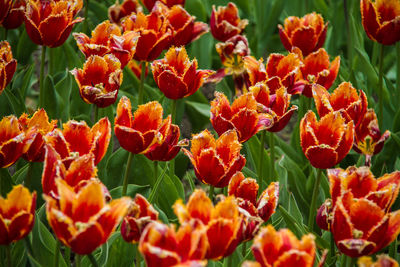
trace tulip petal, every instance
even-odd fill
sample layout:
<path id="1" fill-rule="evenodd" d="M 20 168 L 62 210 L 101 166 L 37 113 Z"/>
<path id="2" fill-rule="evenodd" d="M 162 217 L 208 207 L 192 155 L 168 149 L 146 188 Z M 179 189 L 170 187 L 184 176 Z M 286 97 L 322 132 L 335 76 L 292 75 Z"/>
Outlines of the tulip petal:
<path id="1" fill-rule="evenodd" d="M 305 27 L 303 28 L 299 28 L 295 30 L 292 36 L 292 44 L 297 47 L 302 51 L 304 56 L 306 56 L 314 50 L 318 40 L 317 39 L 316 37 L 314 28 L 310 27 Z"/>
<path id="2" fill-rule="evenodd" d="M 188 92 L 188 88 L 187 88 L 186 84 L 183 83 L 182 79 L 178 77 L 173 73 L 169 70 L 164 70 L 157 78 L 157 82 L 158 86 L 162 91 L 167 98 L 174 99 L 179 99 L 185 97 Z"/>
<path id="3" fill-rule="evenodd" d="M 93 223 L 85 229 L 71 239 L 69 242 L 72 251 L 79 254 L 84 255 L 92 253 L 95 249 L 104 243 L 103 241 L 104 237 L 104 233 L 101 228 L 101 226 L 96 223 Z"/>
<path id="4" fill-rule="evenodd" d="M 310 146 L 305 152 L 306 157 L 310 161 L 311 165 L 317 168 L 323 169 L 332 168 L 338 161 L 338 154 L 333 148 L 326 145 L 320 145 L 318 146 Z"/>

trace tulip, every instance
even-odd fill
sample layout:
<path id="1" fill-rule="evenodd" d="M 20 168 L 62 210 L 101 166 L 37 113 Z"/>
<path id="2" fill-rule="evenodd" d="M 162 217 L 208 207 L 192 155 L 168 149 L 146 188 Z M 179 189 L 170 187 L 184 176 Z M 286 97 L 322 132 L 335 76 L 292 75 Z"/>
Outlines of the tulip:
<path id="1" fill-rule="evenodd" d="M 384 45 L 392 45 L 400 40 L 400 5 L 399 1 L 384 0 L 378 1 L 365 0 L 361 0 L 360 3 L 362 22 L 364 29 L 367 35 L 371 40 L 375 41 Z"/>
<path id="2" fill-rule="evenodd" d="M 106 203 L 105 195 L 100 181 L 91 181 L 77 192 L 76 192 L 61 179 L 56 180 L 59 196 L 59 201 L 45 194 L 47 219 L 55 234 L 60 241 L 66 246 L 70 247 L 73 252 L 84 255 L 92 253 L 96 248 L 105 243 L 122 219 L 127 213 L 132 203 L 129 197 L 125 197 Z"/>
<path id="3" fill-rule="evenodd" d="M 276 231 L 272 225 L 268 225 L 260 230 L 260 231 L 254 239 L 252 250 L 255 258 L 261 267 L 278 266 L 289 266 L 308 267 L 312 267 L 314 264 L 316 252 L 315 238 L 313 234 L 304 235 L 301 240 L 298 240 L 296 236 L 288 229 L 283 229 Z M 258 266 L 256 265 L 246 265 L 249 266 Z"/>
<path id="4" fill-rule="evenodd" d="M 141 74 L 143 65 L 145 65 L 145 72 L 144 77 L 147 77 L 148 73 L 148 68 L 146 62 L 140 62 L 140 63 L 133 59 L 132 60 L 128 62 L 127 67 L 132 71 L 135 76 L 139 79 L 141 78 Z"/>
<path id="5" fill-rule="evenodd" d="M 399 265 L 397 261 L 386 255 L 382 254 L 377 256 L 377 260 L 378 261 L 374 262 L 371 257 L 364 256 L 359 258 L 358 261 L 358 267 L 398 267 Z"/>
<path id="6" fill-rule="evenodd" d="M 74 25 L 75 24 L 82 21 L 83 19 L 78 17 L 75 21 L 73 18 L 79 11 L 82 7 L 83 3 L 82 0 L 28 0 L 27 3 L 25 13 L 25 26 L 28 35 L 33 42 L 39 45 L 50 47 L 57 47 L 62 45 L 66 41 L 70 34 Z"/>
<path id="7" fill-rule="evenodd" d="M 108 54 L 103 57 L 95 55 L 88 58 L 83 67 L 83 69 L 75 69 L 71 71 L 79 87 L 79 91 L 82 99 L 87 103 L 94 104 L 98 107 L 103 108 L 112 105 L 117 99 L 119 89 L 123 79 L 123 75 L 120 62 L 113 54 Z"/>
<path id="8" fill-rule="evenodd" d="M 185 0 L 158 0 L 159 1 L 162 1 L 160 2 L 168 7 L 172 7 L 176 5 L 179 5 L 184 6 L 185 2 Z M 157 0 L 142 0 L 142 2 L 149 11 L 153 10 L 153 8 L 157 2 L 158 1 Z"/>
<path id="9" fill-rule="evenodd" d="M 209 70 L 197 70 L 197 59 L 190 61 L 185 48 L 183 47 L 171 47 L 168 51 L 163 59 L 154 61 L 151 65 L 154 79 L 157 85 L 166 97 L 175 100 L 190 96 L 196 92 L 202 85 L 205 77 L 206 77 L 213 72 Z"/>
<path id="10" fill-rule="evenodd" d="M 228 185 L 231 178 L 236 172 L 241 170 L 244 166 L 246 161 L 245 157 L 240 154 L 241 145 L 238 138 L 236 131 L 230 130 L 224 133 L 215 141 L 214 137 L 207 129 L 202 132 L 192 137 L 192 144 L 190 152 L 184 148 L 183 151 L 190 159 L 194 167 L 195 173 L 198 179 L 207 184 L 217 187 L 222 188 Z"/>
<path id="11" fill-rule="evenodd" d="M 0 245 L 8 245 L 21 239 L 22 239 L 28 235 L 32 229 L 34 224 L 36 203 L 36 192 L 30 193 L 28 189 L 21 185 L 17 185 L 7 194 L 7 198 L 5 199 L 0 196 Z"/>
<path id="12" fill-rule="evenodd" d="M 63 130 L 58 129 L 58 128 L 47 134 L 45 139 L 47 144 L 51 145 L 55 149 L 62 159 L 68 159 L 69 157 L 80 156 L 92 153 L 94 156 L 94 162 L 96 166 L 99 163 L 106 153 L 111 137 L 111 125 L 108 118 L 102 118 L 91 128 L 83 121 L 79 122 L 71 120 L 63 124 Z"/>
<path id="13" fill-rule="evenodd" d="M 213 4 L 213 9 L 211 14 L 210 23 L 211 32 L 215 39 L 224 42 L 233 36 L 241 34 L 244 29 L 248 24 L 248 20 L 241 20 L 238 15 L 238 10 L 235 4 L 230 1 L 227 6 L 219 6 L 217 10 Z"/>
<path id="14" fill-rule="evenodd" d="M 24 140 L 25 136 L 24 132 L 20 129 L 19 125 L 18 120 L 15 116 L 11 115 L 3 118 L 0 122 L 0 168 L 6 168 L 10 166 L 17 161 L 23 152 L 24 146 Z"/>
<path id="15" fill-rule="evenodd" d="M 26 113 L 22 114 L 18 120 L 20 127 L 25 133 L 25 145 L 23 151 L 23 157 L 27 160 L 32 162 L 36 161 L 41 162 L 44 160 L 45 152 L 44 143 L 45 145 L 45 135 L 54 130 L 57 126 L 57 120 L 53 120 L 49 121 L 48 115 L 44 109 L 38 109 L 30 119 Z"/>
<path id="16" fill-rule="evenodd" d="M 122 4 L 119 4 L 119 0 L 117 0 L 115 4 L 109 7 L 108 12 L 108 16 L 111 22 L 120 25 L 122 20 L 126 17 L 133 13 L 143 12 L 143 8 L 137 0 L 124 0 Z"/>
<path id="17" fill-rule="evenodd" d="M 1 42 L 0 43 L 0 93 L 1 94 L 7 86 L 11 81 L 14 74 L 16 70 L 17 64 L 17 62 L 13 57 L 10 45 L 7 41 L 3 41 Z"/>
<path id="18" fill-rule="evenodd" d="M 224 199 L 214 206 L 203 190 L 195 190 L 190 197 L 188 202 L 185 206 L 181 199 L 176 201 L 173 207 L 174 211 L 178 218 L 181 225 L 182 224 L 187 223 L 193 220 L 198 220 L 205 225 L 206 234 L 209 245 L 206 256 L 207 259 L 212 259 L 217 260 L 223 257 L 229 256 L 235 249 L 238 244 L 242 217 L 239 212 L 239 209 L 233 197 L 231 196 Z"/>
<path id="19" fill-rule="evenodd" d="M 1 0 L 0 3 L 0 23 L 2 23 L 7 16 L 9 12 L 12 7 L 13 3 L 12 0 Z"/>
<path id="20" fill-rule="evenodd" d="M 322 169 L 331 168 L 340 162 L 348 153 L 352 147 L 354 131 L 353 121 L 348 122 L 346 123 L 339 111 L 329 113 L 323 117 L 318 122 L 314 112 L 310 111 L 302 118 L 300 125 L 300 140 L 303 152 L 312 165 L 316 168 Z"/>
<path id="21" fill-rule="evenodd" d="M 266 82 L 267 79 L 268 81 L 268 74 L 267 74 L 265 65 L 263 64 L 263 60 L 262 58 L 258 60 L 255 58 L 251 56 L 246 56 L 243 58 L 244 64 L 244 66 L 248 76 L 248 84 L 249 86 L 253 86 L 260 82 Z M 281 85 L 281 82 L 279 78 L 279 82 Z"/>
<path id="22" fill-rule="evenodd" d="M 311 53 L 307 56 L 304 59 L 301 52 L 299 48 L 294 48 L 294 52 L 298 54 L 300 58 L 304 65 L 300 68 L 303 81 L 304 81 L 304 88 L 302 94 L 308 97 L 313 97 L 312 88 L 312 84 L 318 84 L 322 86 L 328 90 L 333 84 L 338 74 L 339 69 L 340 65 L 340 56 L 337 56 L 331 63 L 329 60 L 329 56 L 325 50 L 326 49 L 321 48 L 316 51 Z"/>
<path id="23" fill-rule="evenodd" d="M 26 0 L 14 0 L 12 6 L 7 15 L 4 20 L 3 19 L 2 26 L 6 29 L 15 29 L 22 25 L 24 21 L 24 13 L 26 4 Z"/>
<path id="24" fill-rule="evenodd" d="M 295 47 L 299 48 L 304 56 L 306 56 L 322 47 L 325 41 L 328 23 L 324 24 L 324 20 L 321 15 L 314 13 L 307 14 L 302 18 L 291 16 L 285 19 L 283 28 L 282 25 L 278 25 L 280 38 L 283 45 L 289 52 Z"/>

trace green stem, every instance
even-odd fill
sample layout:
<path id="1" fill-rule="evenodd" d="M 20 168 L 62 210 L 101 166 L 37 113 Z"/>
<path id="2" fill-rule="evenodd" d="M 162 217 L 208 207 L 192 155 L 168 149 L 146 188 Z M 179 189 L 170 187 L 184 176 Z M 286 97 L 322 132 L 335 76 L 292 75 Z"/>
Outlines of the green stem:
<path id="1" fill-rule="evenodd" d="M 54 266 L 57 267 L 59 266 L 59 262 L 60 246 L 60 241 L 58 240 L 57 239 L 55 248 L 54 253 Z"/>
<path id="2" fill-rule="evenodd" d="M 397 237 L 392 243 L 390 246 L 389 251 L 389 256 L 393 258 L 394 259 L 396 259 L 397 247 Z"/>
<path id="3" fill-rule="evenodd" d="M 152 203 L 155 201 L 155 197 L 157 196 L 157 193 L 162 182 L 164 176 L 168 167 L 166 163 L 166 165 L 161 175 L 159 177 L 158 174 L 158 162 L 156 161 L 154 161 L 154 165 L 155 171 L 156 181 L 154 185 L 152 190 L 148 199 L 149 202 Z M 157 168 L 157 172 L 156 170 Z"/>
<path id="4" fill-rule="evenodd" d="M 228 267 L 232 267 L 232 265 L 233 255 L 231 255 L 225 258 L 226 265 L 225 263 L 224 266 Z"/>
<path id="5" fill-rule="evenodd" d="M 24 184 L 26 188 L 29 188 L 27 189 L 31 190 L 31 183 L 33 171 L 33 164 L 34 164 L 33 162 L 29 162 L 28 165 L 27 175 L 26 175 Z"/>
<path id="6" fill-rule="evenodd" d="M 396 86 L 398 97 L 398 101 L 400 101 L 400 42 L 397 42 L 396 45 L 397 63 L 396 81 Z"/>
<path id="7" fill-rule="evenodd" d="M 128 180 L 129 173 L 130 171 L 131 165 L 134 155 L 133 153 L 129 153 L 129 154 L 126 167 L 124 176 L 123 181 L 122 196 L 125 196 L 127 192 Z"/>
<path id="8" fill-rule="evenodd" d="M 86 0 L 84 15 L 83 31 L 83 32 L 87 34 L 88 28 L 88 16 L 89 4 L 89 0 Z"/>
<path id="9" fill-rule="evenodd" d="M 34 258 L 34 255 L 32 246 L 31 242 L 29 238 L 29 235 L 24 238 L 25 246 L 29 254 Z"/>
<path id="10" fill-rule="evenodd" d="M 312 231 L 314 226 L 315 218 L 316 204 L 318 196 L 319 190 L 319 186 L 321 181 L 322 173 L 322 169 L 317 169 L 317 175 L 316 180 L 314 184 L 312 199 L 311 201 L 309 214 L 308 221 L 308 225 L 309 231 Z"/>
<path id="11" fill-rule="evenodd" d="M 77 267 L 81 267 L 81 258 L 82 256 L 78 254 L 75 254 L 75 266 Z"/>
<path id="12" fill-rule="evenodd" d="M 7 40 L 8 34 L 8 29 L 5 29 L 4 36 L 4 40 Z"/>
<path id="13" fill-rule="evenodd" d="M 247 243 L 245 242 L 243 242 L 242 245 L 242 254 L 243 258 L 245 258 L 247 249 L 247 245 L 246 247 Z"/>
<path id="14" fill-rule="evenodd" d="M 380 127 L 382 126 L 383 120 L 383 74 L 384 50 L 384 46 L 385 45 L 381 44 L 380 53 L 379 72 L 379 83 L 378 87 L 379 93 L 379 110 L 378 119 Z"/>
<path id="15" fill-rule="evenodd" d="M 141 105 L 143 102 L 144 85 L 145 75 L 147 64 L 147 62 L 143 61 L 140 62 L 141 66 L 141 70 L 140 81 L 138 92 L 138 105 Z"/>
<path id="16" fill-rule="evenodd" d="M 273 181 L 275 181 L 275 149 L 274 138 L 274 134 L 273 132 L 269 132 L 269 136 L 270 142 L 269 141 L 270 149 L 270 179 Z"/>
<path id="17" fill-rule="evenodd" d="M 330 245 L 330 251 L 331 261 L 334 265 L 336 261 L 335 256 L 336 256 L 335 249 L 335 243 L 334 238 L 332 233 L 331 232 Z"/>
<path id="18" fill-rule="evenodd" d="M 39 94 L 39 107 L 44 107 L 44 69 L 46 53 L 46 46 L 42 46 L 41 61 L 40 71 L 39 82 L 40 91 Z"/>
<path id="19" fill-rule="evenodd" d="M 138 267 L 140 266 L 141 259 L 141 255 L 139 249 L 139 245 L 138 243 L 135 257 L 136 258 L 135 261 L 135 266 Z"/>
<path id="20" fill-rule="evenodd" d="M 171 113 L 171 123 L 174 124 L 175 124 L 176 117 L 177 101 L 178 100 L 172 100 Z M 175 158 L 171 159 L 169 164 L 170 168 L 170 172 L 169 175 L 171 179 L 174 177 L 175 173 Z"/>
<path id="21" fill-rule="evenodd" d="M 346 257 L 348 258 L 348 267 L 356 267 L 357 258 Z"/>
<path id="22" fill-rule="evenodd" d="M 350 31 L 351 30 L 350 27 L 349 12 L 347 0 L 344 0 L 344 11 L 345 23 L 347 38 L 347 56 L 349 64 L 352 65 L 352 52 L 353 48 L 352 41 L 352 35 Z M 351 67 L 350 69 L 352 69 Z"/>
<path id="23" fill-rule="evenodd" d="M 259 191 L 262 192 L 263 184 L 264 184 L 263 173 L 264 156 L 265 144 L 265 136 L 266 132 L 264 129 L 261 133 L 260 148 L 260 152 L 258 170 L 258 177 Z M 267 183 L 267 181 L 264 182 Z"/>
<path id="24" fill-rule="evenodd" d="M 209 195 L 208 195 L 211 201 L 213 201 L 214 191 L 214 186 L 210 185 L 209 186 Z"/>
<path id="25" fill-rule="evenodd" d="M 11 245 L 7 245 L 6 247 L 6 251 L 7 265 L 8 267 L 12 267 L 13 266 L 12 264 L 11 249 Z"/>
<path id="26" fill-rule="evenodd" d="M 87 256 L 92 264 L 92 266 L 97 267 L 98 267 L 98 264 L 96 260 L 92 254 L 87 254 Z"/>
<path id="27" fill-rule="evenodd" d="M 67 266 L 71 266 L 71 260 L 70 255 L 71 257 L 71 251 L 69 247 L 65 246 L 64 257 L 64 259 L 67 264 Z"/>
<path id="28" fill-rule="evenodd" d="M 94 120 L 93 124 L 97 123 L 99 119 L 99 109 L 97 105 L 94 105 Z"/>

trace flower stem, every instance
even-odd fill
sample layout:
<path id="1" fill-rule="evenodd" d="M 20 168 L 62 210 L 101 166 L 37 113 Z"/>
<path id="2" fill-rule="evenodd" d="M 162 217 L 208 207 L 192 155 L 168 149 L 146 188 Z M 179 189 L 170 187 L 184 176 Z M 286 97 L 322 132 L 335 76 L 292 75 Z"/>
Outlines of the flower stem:
<path id="1" fill-rule="evenodd" d="M 270 143 L 269 141 L 270 147 L 270 179 L 273 181 L 275 181 L 275 151 L 274 138 L 274 134 L 275 133 L 271 132 L 269 134 Z"/>
<path id="2" fill-rule="evenodd" d="M 65 246 L 64 257 L 64 259 L 67 264 L 67 266 L 71 266 L 71 260 L 70 255 L 71 257 L 71 251 L 69 247 Z"/>
<path id="3" fill-rule="evenodd" d="M 133 153 L 129 153 L 129 154 L 126 167 L 124 176 L 123 181 L 122 196 L 125 196 L 127 192 L 128 180 L 128 178 L 134 154 Z"/>
<path id="4" fill-rule="evenodd" d="M 98 264 L 96 260 L 92 254 L 87 254 L 87 256 L 92 264 L 92 266 L 97 267 L 98 267 Z"/>
<path id="5" fill-rule="evenodd" d="M 211 201 L 213 201 L 214 191 L 214 186 L 213 185 L 209 185 L 209 195 L 208 195 Z"/>
<path id="6" fill-rule="evenodd" d="M 261 133 L 261 138 L 260 143 L 261 141 L 260 148 L 259 164 L 258 168 L 259 174 L 258 172 L 258 177 L 259 191 L 262 192 L 263 184 L 263 168 L 264 158 L 265 140 L 265 136 L 266 132 L 264 129 Z M 265 181 L 266 183 L 268 182 L 266 181 Z"/>
<path id="7" fill-rule="evenodd" d="M 60 241 L 58 240 L 57 239 L 55 248 L 54 253 L 54 266 L 57 267 L 59 266 L 59 262 L 60 246 Z"/>
<path id="8" fill-rule="evenodd" d="M 46 46 L 42 46 L 41 61 L 40 71 L 39 82 L 40 91 L 39 94 L 39 107 L 44 107 L 44 69 L 46 53 Z"/>
<path id="9" fill-rule="evenodd" d="M 138 267 L 140 266 L 141 259 L 141 255 L 139 249 L 139 244 L 137 244 L 137 248 L 135 258 L 136 256 L 135 262 L 135 266 Z"/>
<path id="10" fill-rule="evenodd" d="M 394 259 L 396 259 L 397 247 L 397 237 L 392 243 L 389 248 L 389 256 L 393 258 Z"/>
<path id="11" fill-rule="evenodd" d="M 312 231 L 314 226 L 315 216 L 315 212 L 317 199 L 319 191 L 319 186 L 321 181 L 322 173 L 322 169 L 317 169 L 317 175 L 313 190 L 312 199 L 311 201 L 309 214 L 308 221 L 308 225 L 309 231 Z"/>
<path id="12" fill-rule="evenodd" d="M 89 0 L 86 0 L 85 8 L 84 13 L 84 19 L 83 28 L 83 32 L 87 34 L 88 28 L 88 18 L 89 4 Z"/>
<path id="13" fill-rule="evenodd" d="M 400 42 L 397 42 L 396 45 L 397 63 L 396 81 L 396 86 L 398 97 L 399 98 L 398 101 L 400 101 Z"/>
<path id="14" fill-rule="evenodd" d="M 98 121 L 99 117 L 98 119 L 99 113 L 99 109 L 97 105 L 94 105 L 94 119 L 93 123 L 94 125 L 97 121 L 98 123 Z"/>
<path id="15" fill-rule="evenodd" d="M 80 267 L 81 265 L 81 258 L 82 256 L 78 254 L 75 254 L 75 265 L 76 267 Z"/>
<path id="16" fill-rule="evenodd" d="M 31 182 L 32 178 L 33 166 L 34 163 L 33 162 L 29 162 L 28 165 L 27 175 L 26 175 L 24 183 L 25 187 L 29 189 L 30 191 L 31 189 Z"/>
<path id="17" fill-rule="evenodd" d="M 164 176 L 168 167 L 166 165 L 164 170 L 160 176 L 158 176 L 158 161 L 154 161 L 154 169 L 156 181 L 154 185 L 150 195 L 148 199 L 149 202 L 152 203 L 154 202 L 154 199 L 157 194 L 158 191 Z"/>
<path id="18" fill-rule="evenodd" d="M 379 72 L 379 83 L 378 87 L 379 93 L 379 109 L 378 120 L 380 127 L 382 126 L 383 118 L 383 74 L 384 50 L 384 46 L 385 45 L 381 44 L 380 53 Z"/>
<path id="19" fill-rule="evenodd" d="M 6 253 L 7 263 L 7 267 L 11 267 L 13 266 L 12 264 L 11 249 L 11 245 L 7 245 L 6 248 Z"/>
<path id="20" fill-rule="evenodd" d="M 144 85 L 145 75 L 147 64 L 147 62 L 143 61 L 139 63 L 141 64 L 141 69 L 140 82 L 138 92 L 138 105 L 141 105 L 143 102 Z"/>
<path id="21" fill-rule="evenodd" d="M 335 250 L 335 243 L 334 238 L 332 233 L 329 235 L 331 236 L 330 239 L 330 251 L 331 261 L 334 265 L 336 261 L 335 256 L 336 255 Z"/>
<path id="22" fill-rule="evenodd" d="M 345 25 L 346 29 L 347 39 L 347 58 L 349 62 L 350 66 L 352 65 L 352 53 L 353 49 L 352 40 L 352 36 L 350 26 L 350 20 L 349 13 L 348 4 L 347 0 L 344 0 L 344 5 L 343 3 L 344 11 Z M 349 68 L 351 69 L 353 68 Z"/>
<path id="23" fill-rule="evenodd" d="M 243 242 L 242 245 L 242 254 L 243 258 L 245 258 L 247 249 L 247 245 L 246 247 L 247 243 L 245 242 Z"/>
<path id="24" fill-rule="evenodd" d="M 171 113 L 171 123 L 174 124 L 175 124 L 176 117 L 177 101 L 178 100 L 172 100 Z M 170 168 L 170 170 L 169 175 L 171 179 L 175 174 L 175 162 L 174 158 L 172 159 L 171 159 L 169 164 Z"/>

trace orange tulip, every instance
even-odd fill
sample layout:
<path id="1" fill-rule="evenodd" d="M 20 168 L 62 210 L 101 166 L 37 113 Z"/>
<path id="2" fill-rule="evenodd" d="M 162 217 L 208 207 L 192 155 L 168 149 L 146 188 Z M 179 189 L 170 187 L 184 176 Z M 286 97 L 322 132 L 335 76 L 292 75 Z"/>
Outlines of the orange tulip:
<path id="1" fill-rule="evenodd" d="M 207 238 L 209 245 L 206 256 L 207 259 L 212 259 L 216 260 L 229 255 L 233 252 L 238 244 L 239 230 L 240 230 L 242 217 L 239 212 L 239 209 L 233 197 L 231 196 L 224 199 L 214 206 L 203 190 L 195 190 L 190 197 L 188 202 L 185 206 L 181 199 L 176 201 L 173 207 L 174 211 L 178 218 L 181 225 L 182 224 L 187 223 L 193 220 L 199 221 L 204 224 Z"/>
<path id="2" fill-rule="evenodd" d="M 360 3 L 362 22 L 364 29 L 370 39 L 379 43 L 386 45 L 392 45 L 400 40 L 400 1 L 386 0 L 373 1 L 369 0 L 361 0 Z"/>
<path id="3" fill-rule="evenodd" d="M 158 0 L 168 7 L 172 7 L 176 5 L 179 5 L 184 6 L 185 2 L 185 0 Z M 151 10 L 152 12 L 153 8 L 157 2 L 157 0 L 142 0 L 142 2 L 150 12 Z"/>
<path id="4" fill-rule="evenodd" d="M 357 90 L 352 87 L 351 83 L 347 82 L 343 82 L 336 88 L 332 94 L 329 94 L 325 88 L 319 85 L 314 85 L 312 89 L 316 107 L 318 112 L 319 116 L 322 117 L 331 112 L 336 111 L 340 111 L 344 118 L 348 121 L 352 120 L 356 128 L 361 122 L 367 111 L 368 102 L 365 94 L 361 89 L 359 94 L 357 94 Z"/>
<path id="5" fill-rule="evenodd" d="M 7 194 L 7 198 L 5 199 L 0 196 L 0 245 L 8 245 L 21 239 L 28 235 L 32 229 L 34 224 L 36 203 L 36 192 L 30 193 L 29 190 L 21 185 L 17 185 Z"/>
<path id="6" fill-rule="evenodd" d="M 111 125 L 107 117 L 101 119 L 91 128 L 83 121 L 79 122 L 71 120 L 63 124 L 63 130 L 56 129 L 46 135 L 45 142 L 53 147 L 61 157 L 61 159 L 68 159 L 69 157 L 80 156 L 92 153 L 95 158 L 95 166 L 99 163 L 106 153 L 111 137 Z"/>
<path id="7" fill-rule="evenodd" d="M 313 234 L 304 235 L 301 240 L 298 240 L 296 236 L 288 229 L 283 229 L 276 231 L 272 225 L 268 225 L 260 230 L 260 231 L 254 239 L 252 250 L 255 258 L 261 267 L 280 266 L 312 267 L 314 264 L 316 252 L 315 238 Z M 258 265 L 249 265 L 253 267 Z"/>
<path id="8" fill-rule="evenodd" d="M 364 116 L 361 120 L 359 125 L 355 129 L 354 150 L 359 153 L 366 155 L 368 164 L 368 159 L 374 155 L 379 153 L 382 149 L 385 141 L 390 137 L 390 133 L 387 129 L 382 135 L 380 131 L 377 117 L 373 109 L 368 109 Z"/>
<path id="9" fill-rule="evenodd" d="M 340 65 L 340 56 L 337 56 L 331 63 L 329 60 L 329 56 L 325 50 L 326 49 L 321 48 L 316 51 L 311 53 L 304 58 L 299 48 L 294 48 L 293 51 L 298 54 L 300 58 L 304 65 L 300 68 L 301 72 L 302 79 L 304 82 L 304 88 L 302 94 L 308 97 L 313 97 L 312 88 L 312 84 L 318 84 L 322 86 L 328 90 L 333 84 L 338 74 Z"/>
<path id="10" fill-rule="evenodd" d="M 159 57 L 159 56 L 163 50 L 170 46 L 172 38 L 172 31 L 170 28 L 167 18 L 154 11 L 147 15 L 146 15 L 141 12 L 137 13 L 133 13 L 124 20 L 123 25 L 124 31 L 133 31 L 139 33 L 139 37 L 137 41 L 136 50 L 135 54 L 133 55 L 133 59 L 140 61 L 145 61 L 149 62 L 154 60 Z"/>
<path id="11" fill-rule="evenodd" d="M 79 192 L 75 192 L 74 189 L 67 185 L 65 181 L 57 178 L 56 182 L 59 194 L 59 201 L 44 194 L 46 202 L 46 211 L 48 221 L 58 239 L 65 245 L 71 248 L 72 251 L 78 254 L 91 254 L 96 248 L 105 243 L 122 219 L 127 213 L 132 203 L 131 198 L 125 197 L 106 203 L 105 197 L 101 183 L 98 181 L 89 181 Z"/>
<path id="12" fill-rule="evenodd" d="M 0 168 L 6 168 L 10 166 L 17 161 L 22 154 L 23 153 L 25 136 L 24 132 L 20 129 L 19 125 L 18 120 L 15 116 L 11 115 L 3 118 L 0 122 Z"/>
<path id="13" fill-rule="evenodd" d="M 357 264 L 358 262 L 358 267 L 399 267 L 399 265 L 397 261 L 386 255 L 382 254 L 377 256 L 377 260 L 378 261 L 374 262 L 371 257 L 364 256 L 359 258 Z"/>
<path id="14" fill-rule="evenodd" d="M 139 194 L 136 194 L 134 201 L 135 206 L 131 210 L 124 218 L 121 227 L 121 234 L 124 240 L 127 242 L 137 243 L 139 240 L 146 226 L 153 221 L 158 220 L 158 214 L 159 214 L 147 200 L 146 198 Z"/>
<path id="15" fill-rule="evenodd" d="M 86 103 L 93 104 L 101 108 L 112 105 L 117 99 L 119 89 L 123 79 L 123 75 L 120 62 L 113 54 L 108 54 L 103 57 L 95 55 L 88 58 L 83 67 L 83 69 L 75 69 L 70 72 L 75 76 L 76 83 L 78 84 L 81 97 Z"/>
<path id="16" fill-rule="evenodd" d="M 258 113 L 257 108 L 257 102 L 251 92 L 240 96 L 230 106 L 230 104 L 227 98 L 223 93 L 215 92 L 215 98 L 211 103 L 211 117 L 210 119 L 213 126 L 216 131 L 220 136 L 229 130 L 236 130 L 237 132 L 238 138 L 241 143 L 245 142 L 258 132 L 262 130 L 267 129 L 272 126 L 273 120 L 269 113 Z"/>
<path id="17" fill-rule="evenodd" d="M 284 28 L 282 25 L 278 25 L 280 37 L 282 43 L 285 48 L 290 52 L 295 47 L 299 48 L 304 56 L 306 56 L 322 47 L 325 41 L 328 23 L 324 24 L 324 20 L 321 15 L 317 14 L 315 12 L 308 14 L 301 18 L 293 16 L 286 18 L 284 22 Z"/>
<path id="18" fill-rule="evenodd" d="M 211 32 L 215 39 L 224 42 L 230 38 L 236 35 L 241 34 L 244 29 L 248 24 L 248 20 L 245 19 L 241 20 L 238 15 L 238 10 L 235 4 L 230 1 L 227 6 L 219 6 L 217 10 L 213 4 L 213 9 L 211 14 L 210 23 Z"/>
<path id="19" fill-rule="evenodd" d="M 191 220 L 193 221 L 183 223 L 176 232 L 174 225 L 169 226 L 158 222 L 151 222 L 145 229 L 139 243 L 139 249 L 144 257 L 148 267 L 154 267 L 161 266 L 165 267 L 176 266 L 205 266 L 205 261 L 203 261 L 208 245 L 206 237 L 204 225 L 200 221 Z"/>
<path id="20" fill-rule="evenodd" d="M 285 87 L 281 86 L 280 88 L 276 90 L 274 95 L 270 94 L 270 90 L 268 86 L 264 83 L 258 83 L 254 86 L 250 87 L 250 91 L 253 95 L 259 107 L 257 108 L 263 113 L 268 113 L 273 119 L 271 128 L 267 128 L 268 131 L 273 132 L 277 132 L 282 130 L 286 126 L 293 114 L 299 107 L 293 105 L 289 109 L 290 103 L 291 95 L 287 93 Z"/>
<path id="21" fill-rule="evenodd" d="M 115 4 L 109 7 L 108 12 L 108 16 L 111 22 L 119 25 L 123 19 L 132 13 L 144 12 L 143 11 L 143 9 L 138 0 L 123 0 L 123 4 L 119 4 L 119 0 L 116 0 Z"/>
<path id="22" fill-rule="evenodd" d="M 30 119 L 26 113 L 22 114 L 18 120 L 20 127 L 25 133 L 25 145 L 23 151 L 23 156 L 26 160 L 31 161 L 36 161 L 41 162 L 44 160 L 45 150 L 44 145 L 45 143 L 44 136 L 55 129 L 57 126 L 57 120 L 53 120 L 49 121 L 48 115 L 44 109 L 38 109 Z"/>
<path id="23" fill-rule="evenodd" d="M 162 143 L 166 137 L 166 134 L 169 130 L 171 123 L 171 117 L 169 116 L 163 120 L 163 110 L 161 104 L 155 101 L 139 106 L 132 117 L 131 104 L 129 99 L 125 97 L 122 97 L 119 102 L 117 108 L 117 114 L 115 120 L 114 132 L 121 146 L 126 150 L 134 154 L 144 154 L 153 150 L 157 145 Z"/>
<path id="24" fill-rule="evenodd" d="M 75 15 L 79 12 L 83 5 L 83 0 L 28 0 L 25 12 L 25 23 L 26 31 L 31 40 L 36 44 L 51 47 L 57 47 L 61 45 L 66 41 L 70 34 L 75 23 L 82 22 L 82 18 L 73 19 Z"/>
<path id="25" fill-rule="evenodd" d="M 228 195 L 232 195 L 235 196 L 237 203 L 240 209 L 238 210 L 243 214 L 242 229 L 242 234 L 241 241 L 248 241 L 254 237 L 262 223 L 268 221 L 272 214 L 274 214 L 278 203 L 279 193 L 279 183 L 272 183 L 262 192 L 260 197 L 257 202 L 257 193 L 259 187 L 255 179 L 249 178 L 245 178 L 241 172 L 237 172 L 232 178 L 228 187 Z"/>
<path id="26" fill-rule="evenodd" d="M 10 45 L 7 41 L 4 41 L 0 42 L 0 95 L 3 91 L 11 81 L 14 74 L 16 70 L 17 64 L 17 62 L 13 57 Z"/>
<path id="27" fill-rule="evenodd" d="M 224 133 L 215 141 L 214 137 L 207 129 L 202 132 L 192 137 L 192 142 L 191 151 L 183 149 L 184 154 L 189 157 L 194 167 L 197 178 L 206 184 L 221 188 L 227 186 L 231 178 L 236 172 L 241 170 L 244 166 L 246 161 L 245 157 L 240 154 L 241 145 L 239 141 L 236 131 L 230 130 Z"/>
<path id="28" fill-rule="evenodd" d="M 316 168 L 324 169 L 333 167 L 343 159 L 348 153 L 352 147 L 354 131 L 353 121 L 346 123 L 339 111 L 329 113 L 323 117 L 318 122 L 314 112 L 310 111 L 302 118 L 300 125 L 300 140 L 303 152 L 312 165 Z"/>
<path id="29" fill-rule="evenodd" d="M 22 25 L 24 21 L 24 13 L 26 5 L 26 1 L 24 0 L 15 0 L 12 5 L 7 15 L 1 24 L 6 29 L 15 29 Z"/>
<path id="30" fill-rule="evenodd" d="M 171 47 L 162 59 L 154 61 L 151 65 L 154 79 L 159 88 L 167 98 L 174 99 L 180 99 L 194 94 L 200 87 L 203 84 L 205 76 L 206 77 L 213 72 L 209 70 L 197 70 L 197 60 L 190 61 L 185 48 L 183 47 Z"/>

